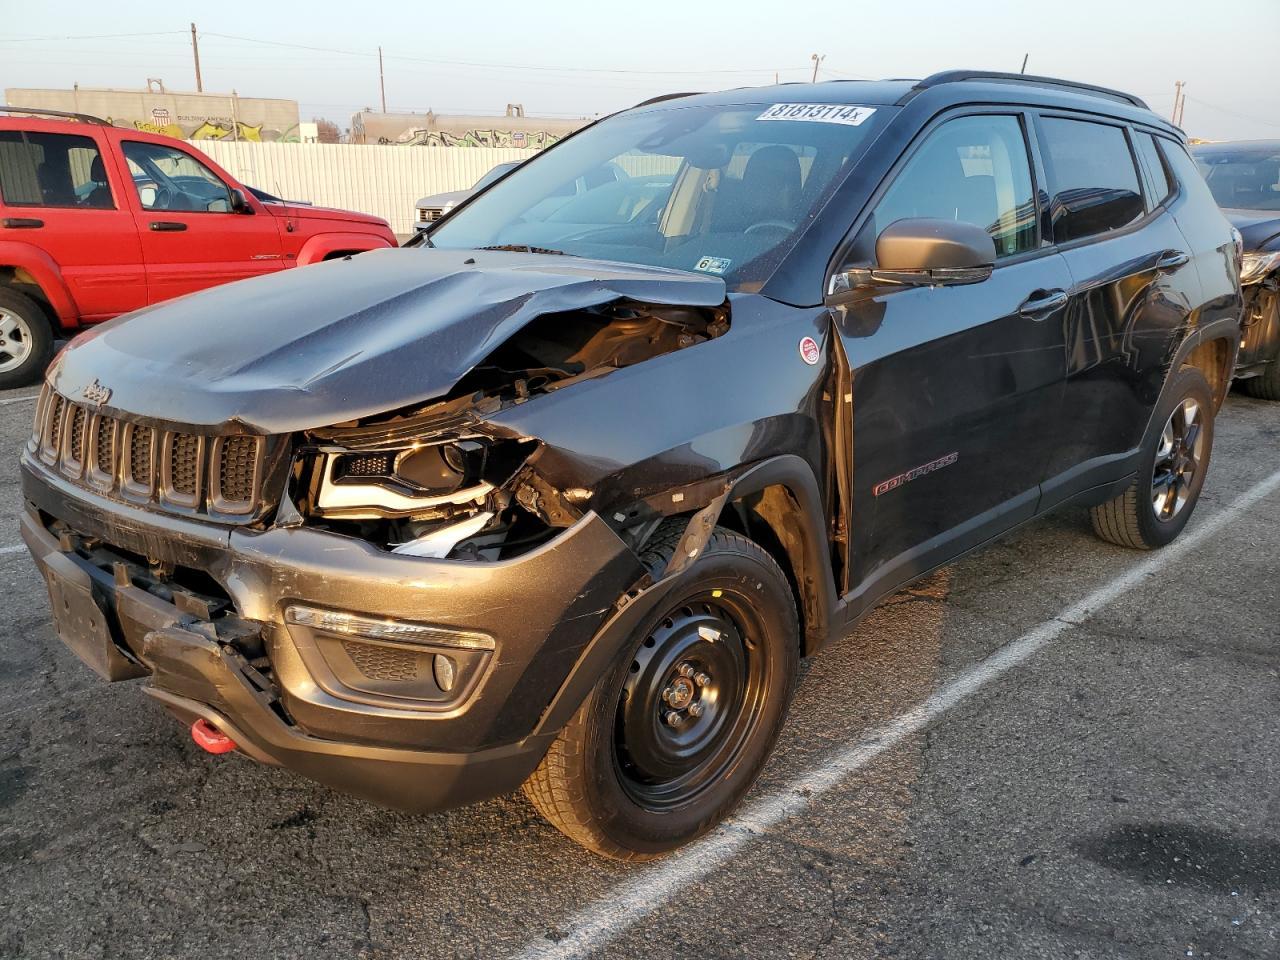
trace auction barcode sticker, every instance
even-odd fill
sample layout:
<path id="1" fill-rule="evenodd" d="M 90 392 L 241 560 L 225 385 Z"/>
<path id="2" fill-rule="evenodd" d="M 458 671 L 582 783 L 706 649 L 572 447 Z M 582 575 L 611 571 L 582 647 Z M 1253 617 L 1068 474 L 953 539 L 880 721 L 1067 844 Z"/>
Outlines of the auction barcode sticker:
<path id="1" fill-rule="evenodd" d="M 822 122 L 856 126 L 861 124 L 875 112 L 875 108 L 855 105 L 800 103 L 779 103 L 772 106 L 756 119 L 760 120 Z"/>

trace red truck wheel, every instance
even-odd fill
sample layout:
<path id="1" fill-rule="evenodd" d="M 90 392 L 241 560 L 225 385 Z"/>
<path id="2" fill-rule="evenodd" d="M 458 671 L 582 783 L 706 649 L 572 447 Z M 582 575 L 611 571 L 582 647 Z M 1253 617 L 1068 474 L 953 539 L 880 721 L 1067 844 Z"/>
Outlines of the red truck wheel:
<path id="1" fill-rule="evenodd" d="M 18 387 L 39 381 L 50 359 L 53 343 L 52 332 L 43 311 L 33 300 L 12 290 L 0 289 L 0 389 Z"/>

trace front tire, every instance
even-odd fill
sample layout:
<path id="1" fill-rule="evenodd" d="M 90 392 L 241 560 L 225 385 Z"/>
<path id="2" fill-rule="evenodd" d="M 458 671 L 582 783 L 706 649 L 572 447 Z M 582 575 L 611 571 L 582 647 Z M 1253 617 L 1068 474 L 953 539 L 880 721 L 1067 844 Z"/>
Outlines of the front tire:
<path id="1" fill-rule="evenodd" d="M 618 860 L 650 860 L 688 843 L 717 826 L 738 804 L 757 777 L 776 740 L 792 698 L 799 662 L 799 635 L 795 605 L 789 582 L 773 558 L 754 541 L 718 527 L 701 556 L 682 573 L 655 613 L 646 620 L 555 741 L 523 789 L 539 812 L 565 835 L 598 854 Z M 674 523 L 658 531 L 644 558 L 655 569 L 665 568 L 684 525 Z"/>
<path id="2" fill-rule="evenodd" d="M 41 307 L 28 297 L 11 289 L 0 289 L 0 390 L 28 385 L 40 379 L 51 357 L 53 345 L 52 331 Z"/>
<path id="3" fill-rule="evenodd" d="M 1129 488 L 1116 498 L 1092 508 L 1091 517 L 1096 535 L 1112 543 L 1138 549 L 1153 549 L 1167 545 L 1179 535 L 1188 522 L 1200 495 L 1209 465 L 1213 441 L 1215 406 L 1211 389 L 1201 371 L 1186 366 L 1172 378 L 1153 420 L 1162 427 L 1148 443 L 1137 475 Z"/>

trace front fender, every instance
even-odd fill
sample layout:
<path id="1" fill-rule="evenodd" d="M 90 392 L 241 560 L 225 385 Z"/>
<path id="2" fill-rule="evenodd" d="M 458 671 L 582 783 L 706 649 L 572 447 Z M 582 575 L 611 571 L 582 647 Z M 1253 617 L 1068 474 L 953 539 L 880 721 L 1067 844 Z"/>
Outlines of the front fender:
<path id="1" fill-rule="evenodd" d="M 318 262 L 333 254 L 341 252 L 364 252 L 377 249 L 391 248 L 395 246 L 384 238 L 374 234 L 347 232 L 326 232 L 308 238 L 304 243 L 297 257 L 297 265 L 302 266 Z"/>
<path id="2" fill-rule="evenodd" d="M 537 735 L 552 735 L 564 726 L 640 625 L 662 603 L 679 575 L 705 548 L 727 504 L 769 493 L 773 497 L 756 501 L 754 509 L 769 527 L 786 554 L 800 597 L 804 655 L 817 653 L 832 635 L 837 606 L 836 589 L 827 549 L 827 533 L 819 485 L 810 465 L 801 457 L 784 454 L 747 466 L 719 479 L 720 491 L 700 510 L 692 516 L 667 568 L 651 582 L 646 578 L 621 597 L 612 615 L 583 651 L 555 698 L 548 706 L 537 729 Z"/>

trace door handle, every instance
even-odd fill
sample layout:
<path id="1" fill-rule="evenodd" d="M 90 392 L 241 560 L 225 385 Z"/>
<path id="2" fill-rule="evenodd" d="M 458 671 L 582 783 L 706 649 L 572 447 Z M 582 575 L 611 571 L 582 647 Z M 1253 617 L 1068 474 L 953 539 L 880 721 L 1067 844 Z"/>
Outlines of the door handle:
<path id="1" fill-rule="evenodd" d="M 158 232 L 178 232 L 187 230 L 187 223 L 168 221 L 154 221 L 150 223 L 150 230 Z"/>
<path id="2" fill-rule="evenodd" d="M 1066 306 L 1069 300 L 1069 296 L 1066 291 L 1059 289 L 1050 291 L 1038 291 L 1020 305 L 1018 311 L 1021 316 L 1036 319 L 1041 319 L 1049 313 Z"/>
<path id="3" fill-rule="evenodd" d="M 4 218 L 2 221 L 3 227 L 11 229 L 31 229 L 42 228 L 44 225 L 44 221 L 36 218 Z"/>
<path id="4" fill-rule="evenodd" d="M 1177 250 L 1169 250 L 1160 255 L 1156 262 L 1156 270 L 1171 270 L 1189 263 L 1190 257 L 1186 252 Z"/>

